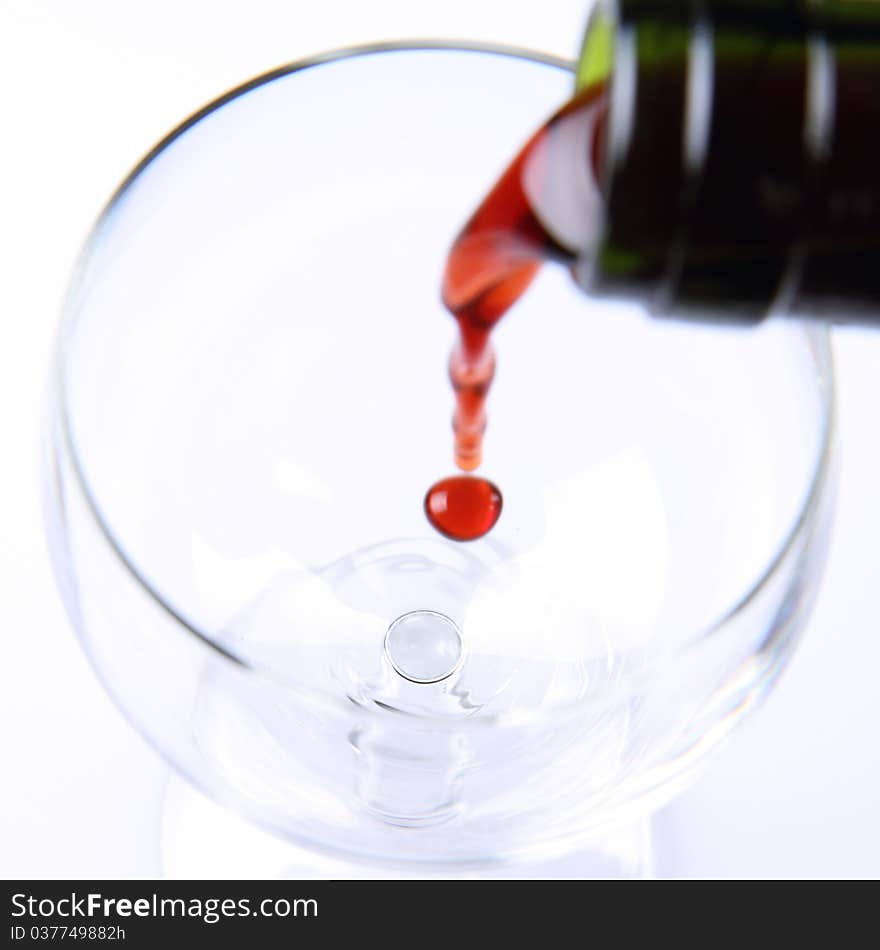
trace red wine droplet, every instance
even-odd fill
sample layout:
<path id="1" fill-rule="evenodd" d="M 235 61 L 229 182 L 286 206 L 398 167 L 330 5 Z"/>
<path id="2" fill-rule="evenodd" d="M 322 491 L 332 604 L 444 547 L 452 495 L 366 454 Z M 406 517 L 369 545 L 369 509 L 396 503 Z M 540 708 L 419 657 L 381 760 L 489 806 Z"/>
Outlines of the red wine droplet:
<path id="1" fill-rule="evenodd" d="M 429 490 L 425 498 L 424 507 L 429 521 L 438 532 L 456 541 L 471 541 L 482 537 L 494 527 L 501 513 L 503 501 L 500 491 L 494 484 L 483 478 L 462 475 L 443 479 L 435 483 Z"/>

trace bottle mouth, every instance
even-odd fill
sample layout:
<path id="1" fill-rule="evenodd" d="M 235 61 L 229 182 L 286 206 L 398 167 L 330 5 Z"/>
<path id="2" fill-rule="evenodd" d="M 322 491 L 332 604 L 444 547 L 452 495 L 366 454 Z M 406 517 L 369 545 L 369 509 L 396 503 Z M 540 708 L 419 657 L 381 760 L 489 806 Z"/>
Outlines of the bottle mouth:
<path id="1" fill-rule="evenodd" d="M 658 303 L 668 292 L 673 249 L 679 239 L 686 181 L 683 142 L 698 139 L 695 131 L 687 132 L 688 119 L 684 113 L 690 98 L 689 60 L 694 21 L 686 8 L 646 12 L 628 0 L 600 0 L 589 21 L 576 73 L 578 89 L 597 83 L 607 86 L 608 110 L 601 150 L 600 180 L 601 212 L 593 243 L 580 247 L 572 272 L 578 284 L 592 296 L 627 298 L 652 310 L 664 309 Z M 705 75 L 699 81 L 705 91 Z"/>

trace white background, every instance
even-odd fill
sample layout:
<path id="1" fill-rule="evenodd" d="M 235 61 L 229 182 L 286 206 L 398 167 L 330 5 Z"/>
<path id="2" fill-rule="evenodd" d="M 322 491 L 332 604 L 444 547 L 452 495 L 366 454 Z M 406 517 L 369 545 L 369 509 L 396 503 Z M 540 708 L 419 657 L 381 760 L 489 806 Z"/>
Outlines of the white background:
<path id="1" fill-rule="evenodd" d="M 231 85 L 274 65 L 327 48 L 385 38 L 451 36 L 509 42 L 574 56 L 590 0 L 446 0 L 442 3 L 329 0 L 307 4 L 293 0 L 152 0 L 150 4 L 102 0 L 0 0 L 0 530 L 0 874 L 4 877 L 117 877 L 159 875 L 158 824 L 164 769 L 104 696 L 73 639 L 50 579 L 39 505 L 39 429 L 43 384 L 61 296 L 78 246 L 106 197 L 143 152 L 184 116 Z M 880 687 L 880 422 L 880 329 L 835 331 L 839 386 L 840 499 L 830 564 L 815 613 L 799 652 L 764 709 L 735 736 L 691 790 L 656 818 L 660 874 L 695 876 L 880 876 Z"/>

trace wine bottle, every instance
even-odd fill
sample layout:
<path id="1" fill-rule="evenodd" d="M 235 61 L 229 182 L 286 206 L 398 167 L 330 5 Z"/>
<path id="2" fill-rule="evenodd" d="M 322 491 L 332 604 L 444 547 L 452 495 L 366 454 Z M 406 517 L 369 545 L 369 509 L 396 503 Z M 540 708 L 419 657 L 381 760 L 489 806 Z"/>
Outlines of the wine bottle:
<path id="1" fill-rule="evenodd" d="M 573 249 L 575 278 L 586 293 L 639 299 L 656 314 L 753 322 L 775 312 L 825 316 L 836 321 L 880 323 L 880 2 L 813 0 L 601 0 L 588 25 L 577 75 L 579 87 L 606 82 L 609 102 L 601 166 L 602 220 L 585 245 Z"/>

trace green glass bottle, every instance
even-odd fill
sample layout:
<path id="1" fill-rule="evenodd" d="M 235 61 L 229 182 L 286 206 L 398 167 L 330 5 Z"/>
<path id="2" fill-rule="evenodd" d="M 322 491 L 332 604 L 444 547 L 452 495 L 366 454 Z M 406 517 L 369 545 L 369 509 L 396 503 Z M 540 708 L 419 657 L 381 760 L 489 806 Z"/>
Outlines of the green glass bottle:
<path id="1" fill-rule="evenodd" d="M 578 85 L 608 82 L 609 98 L 602 184 L 606 216 L 595 246 L 579 249 L 575 276 L 588 293 L 640 299 L 656 313 L 750 321 L 778 311 L 824 315 L 832 319 L 880 323 L 880 0 L 607 0 L 596 9 L 588 28 L 578 71 Z"/>

